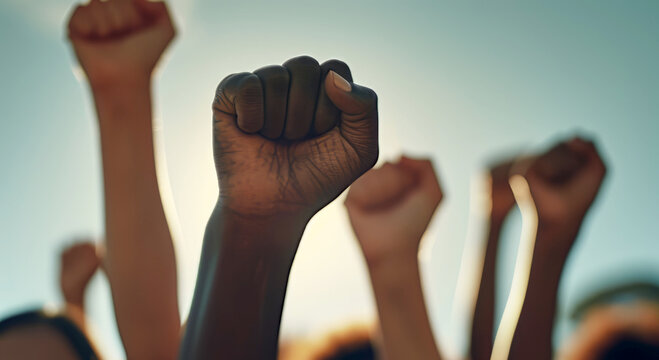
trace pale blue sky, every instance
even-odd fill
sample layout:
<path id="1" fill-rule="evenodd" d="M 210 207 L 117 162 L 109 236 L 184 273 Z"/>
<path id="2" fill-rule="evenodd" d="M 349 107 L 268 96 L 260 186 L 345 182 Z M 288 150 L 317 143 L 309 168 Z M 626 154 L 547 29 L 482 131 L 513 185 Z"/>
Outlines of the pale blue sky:
<path id="1" fill-rule="evenodd" d="M 659 151 L 656 142 L 659 126 L 659 1 L 550 2 L 450 3 L 435 1 L 248 1 L 174 0 L 171 5 L 181 32 L 162 65 L 156 85 L 155 99 L 177 221 L 181 300 L 184 314 L 190 302 L 203 228 L 217 194 L 210 142 L 210 104 L 216 84 L 225 76 L 307 53 L 321 61 L 336 57 L 350 64 L 356 82 L 374 88 L 379 94 L 382 160 L 394 158 L 403 150 L 415 155 L 431 155 L 440 173 L 447 197 L 427 236 L 428 252 L 423 272 L 433 323 L 442 341 L 455 343 L 461 335 L 450 326 L 452 299 L 466 235 L 470 180 L 485 162 L 501 153 L 534 148 L 578 129 L 595 136 L 610 166 L 609 176 L 572 255 L 563 280 L 561 298 L 567 308 L 587 292 L 591 283 L 622 270 L 644 268 L 659 271 L 659 245 L 655 229 L 659 211 Z M 60 302 L 56 286 L 57 253 L 74 235 L 102 235 L 102 193 L 97 131 L 87 88 L 73 76 L 73 58 L 62 30 L 72 0 L 5 0 L 0 3 L 0 110 L 0 264 L 0 318 L 25 306 Z M 371 317 L 373 306 L 366 274 L 340 202 L 335 202 L 313 220 L 302 243 L 293 270 L 282 326 L 285 337 L 316 331 L 350 320 Z M 104 349 L 112 357 L 121 357 L 104 278 L 97 278 L 92 286 L 90 301 L 92 320 Z M 514 247 L 508 245 L 504 265 L 514 261 Z M 519 231 L 512 228 L 508 237 L 514 239 Z"/>

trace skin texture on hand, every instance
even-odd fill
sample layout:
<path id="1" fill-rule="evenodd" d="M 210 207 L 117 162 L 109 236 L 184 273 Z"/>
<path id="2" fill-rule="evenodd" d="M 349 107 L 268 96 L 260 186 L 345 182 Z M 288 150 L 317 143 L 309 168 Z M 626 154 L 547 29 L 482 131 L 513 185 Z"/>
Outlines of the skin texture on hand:
<path id="1" fill-rule="evenodd" d="M 596 197 L 606 173 L 606 167 L 593 143 L 578 137 L 559 144 L 535 159 L 524 175 L 528 188 L 529 199 L 520 199 L 533 205 L 537 214 L 537 228 L 528 283 L 510 347 L 509 359 L 523 359 L 531 357 L 539 359 L 550 359 L 552 355 L 552 337 L 558 290 L 561 275 L 568 255 L 576 239 L 583 220 Z M 506 318 L 505 313 L 501 323 L 515 321 Z"/>
<path id="2" fill-rule="evenodd" d="M 104 181 L 106 244 L 105 269 L 111 288 L 118 328 L 128 359 L 173 359 L 177 355 L 180 333 L 180 322 L 177 293 L 177 275 L 172 239 L 160 196 L 155 162 L 151 102 L 151 78 L 153 69 L 174 35 L 174 29 L 165 3 L 142 0 L 93 0 L 74 9 L 68 24 L 69 37 L 77 57 L 88 78 L 94 98 L 100 133 Z"/>
<path id="3" fill-rule="evenodd" d="M 476 303 L 473 315 L 470 348 L 470 358 L 475 360 L 490 359 L 493 344 L 496 267 L 498 247 L 502 227 L 505 218 L 515 205 L 515 199 L 508 180 L 515 160 L 507 160 L 491 167 L 489 171 L 489 186 L 490 210 L 486 221 L 488 222 L 485 249 L 485 253 Z"/>
<path id="4" fill-rule="evenodd" d="M 68 24 L 68 34 L 79 62 L 92 86 L 109 86 L 117 82 L 123 83 L 138 79 L 142 81 L 149 78 L 160 57 L 175 35 L 175 30 L 165 3 L 146 0 L 111 0 L 107 1 L 91 0 L 88 4 L 80 5 L 74 9 Z"/>
<path id="5" fill-rule="evenodd" d="M 282 66 L 269 66 L 250 73 L 233 74 L 224 79 L 218 87 L 213 105 L 214 156 L 220 189 L 218 203 L 207 225 L 194 298 L 179 357 L 183 359 L 228 358 L 255 359 L 272 359 L 276 358 L 279 326 L 290 268 L 303 232 L 308 220 L 376 162 L 378 154 L 377 129 L 377 99 L 373 91 L 353 83 L 349 68 L 341 61 L 331 60 L 320 65 L 312 58 L 304 56 L 289 60 Z"/>
<path id="6" fill-rule="evenodd" d="M 390 360 L 403 359 L 439 359 L 440 355 L 433 335 L 424 300 L 417 257 L 421 239 L 442 197 L 442 192 L 431 163 L 427 160 L 418 160 L 402 157 L 398 163 L 387 163 L 380 168 L 369 171 L 352 185 L 345 202 L 353 229 L 360 244 L 368 266 L 378 310 L 385 357 Z"/>
<path id="7" fill-rule="evenodd" d="M 281 213 L 304 213 L 309 217 L 336 197 L 358 177 L 373 166 L 378 156 L 377 133 L 377 99 L 374 91 L 349 82 L 352 78 L 348 66 L 335 59 L 321 64 L 309 57 L 303 56 L 289 60 L 282 66 L 270 66 L 251 73 L 234 74 L 224 79 L 219 85 L 213 106 L 214 122 L 214 155 L 220 186 L 220 196 L 224 205 L 245 216 L 265 216 Z"/>

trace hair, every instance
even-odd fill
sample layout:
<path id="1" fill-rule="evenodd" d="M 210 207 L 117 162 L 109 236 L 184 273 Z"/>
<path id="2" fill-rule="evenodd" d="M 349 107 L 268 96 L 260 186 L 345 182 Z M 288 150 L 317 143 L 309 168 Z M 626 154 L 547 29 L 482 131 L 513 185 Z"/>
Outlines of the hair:
<path id="1" fill-rule="evenodd" d="M 624 359 L 647 360 L 652 360 L 659 359 L 659 343 L 652 343 L 633 335 L 623 335 L 610 344 L 602 353 L 598 360 L 615 360 Z"/>
<path id="2" fill-rule="evenodd" d="M 290 360 L 374 360 L 377 358 L 376 353 L 376 348 L 373 341 L 373 326 L 368 324 L 353 324 L 342 328 L 336 329 L 320 336 L 309 339 L 300 339 L 283 343 L 280 350 L 280 359 Z"/>
<path id="3" fill-rule="evenodd" d="M 634 303 L 601 305 L 595 306 L 585 313 L 581 322 L 576 330 L 561 348 L 559 359 L 595 359 L 602 360 L 625 359 L 659 359 L 659 303 L 638 301 Z"/>
<path id="4" fill-rule="evenodd" d="M 40 327 L 49 329 L 62 336 L 80 360 L 98 360 L 99 358 L 84 333 L 67 317 L 61 314 L 50 314 L 40 310 L 34 310 L 17 314 L 0 321 L 0 338 L 11 333 L 11 332 L 28 328 Z"/>

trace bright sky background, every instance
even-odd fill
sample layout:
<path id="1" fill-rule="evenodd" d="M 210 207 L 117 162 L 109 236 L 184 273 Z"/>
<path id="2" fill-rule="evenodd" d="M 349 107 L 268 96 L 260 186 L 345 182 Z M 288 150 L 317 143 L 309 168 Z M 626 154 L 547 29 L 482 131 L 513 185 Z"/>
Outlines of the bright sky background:
<path id="1" fill-rule="evenodd" d="M 466 3 L 430 1 L 252 1 L 172 0 L 180 34 L 164 60 L 156 84 L 155 99 L 172 198 L 179 219 L 176 223 L 181 305 L 185 315 L 191 299 L 203 230 L 217 193 L 211 146 L 211 101 L 215 87 L 225 75 L 283 61 L 305 53 L 321 61 L 337 57 L 350 64 L 356 82 L 373 88 L 379 94 L 382 160 L 394 159 L 402 152 L 433 157 L 447 195 L 427 235 L 424 271 L 428 303 L 437 335 L 447 347 L 459 347 L 464 336 L 452 319 L 453 296 L 467 233 L 470 182 L 486 162 L 503 154 L 546 146 L 552 139 L 580 130 L 596 137 L 610 167 L 608 178 L 569 261 L 561 287 L 561 328 L 568 328 L 564 313 L 600 282 L 622 271 L 647 270 L 659 274 L 659 244 L 655 230 L 659 212 L 659 145 L 659 1 L 535 2 Z M 0 10 L 0 235 L 0 318 L 30 306 L 60 303 L 56 280 L 59 251 L 77 235 L 100 237 L 103 231 L 102 187 L 97 129 L 86 85 L 74 78 L 75 63 L 63 31 L 71 0 L 2 0 Z M 300 247 L 291 276 L 282 325 L 284 337 L 322 331 L 343 322 L 370 318 L 374 312 L 367 275 L 339 199 L 313 218 Z M 97 276 L 89 292 L 91 320 L 105 354 L 114 359 L 123 357 L 116 333 L 106 279 Z M 510 275 L 519 223 L 518 219 L 507 229 L 503 260 L 504 275 Z M 500 283 L 503 291 L 508 286 L 509 276 Z"/>

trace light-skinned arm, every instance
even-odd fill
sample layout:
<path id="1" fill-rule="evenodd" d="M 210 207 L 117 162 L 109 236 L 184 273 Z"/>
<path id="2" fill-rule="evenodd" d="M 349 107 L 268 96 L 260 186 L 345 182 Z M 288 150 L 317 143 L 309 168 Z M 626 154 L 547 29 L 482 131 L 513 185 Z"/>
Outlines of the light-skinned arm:
<path id="1" fill-rule="evenodd" d="M 65 303 L 65 312 L 80 329 L 82 331 L 86 333 L 87 326 L 86 321 L 85 295 L 89 282 L 100 266 L 101 259 L 97 252 L 95 245 L 90 241 L 86 239 L 66 248 L 60 255 L 60 263 L 59 282 L 61 294 Z"/>
<path id="2" fill-rule="evenodd" d="M 396 163 L 385 163 L 382 167 L 369 171 L 352 185 L 345 202 L 352 226 L 367 263 L 378 311 L 384 356 L 387 360 L 408 359 L 439 359 L 440 355 L 431 327 L 424 298 L 419 268 L 418 255 L 421 240 L 443 195 L 430 160 L 419 160 L 403 157 Z"/>
<path id="3" fill-rule="evenodd" d="M 105 207 L 106 252 L 104 265 L 111 287 L 117 323 L 128 359 L 174 359 L 177 353 L 180 333 L 175 256 L 169 227 L 162 204 L 156 173 L 153 134 L 151 92 L 153 71 L 161 56 L 175 35 L 174 28 L 165 3 L 142 0 L 93 0 L 87 4 L 78 6 L 73 12 L 68 25 L 69 37 L 78 60 L 87 77 L 92 93 L 98 119 L 102 152 Z"/>

